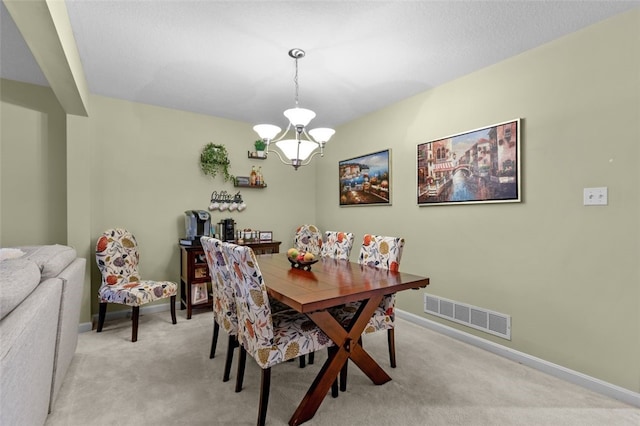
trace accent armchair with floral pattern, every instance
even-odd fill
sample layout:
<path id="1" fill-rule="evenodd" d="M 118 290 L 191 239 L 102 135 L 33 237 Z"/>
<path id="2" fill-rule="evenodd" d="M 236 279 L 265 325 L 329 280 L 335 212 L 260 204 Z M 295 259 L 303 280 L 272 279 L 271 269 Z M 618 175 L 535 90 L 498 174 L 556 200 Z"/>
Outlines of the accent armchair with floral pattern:
<path id="1" fill-rule="evenodd" d="M 164 298 L 170 298 L 170 306 L 172 323 L 176 324 L 175 304 L 177 289 L 177 283 L 168 281 L 162 281 L 142 280 L 138 272 L 139 256 L 137 241 L 133 234 L 125 229 L 116 228 L 105 231 L 96 244 L 96 261 L 102 277 L 101 284 L 98 294 L 100 305 L 97 332 L 102 332 L 108 303 L 122 304 L 132 307 L 132 342 L 137 342 L 139 306 Z"/>

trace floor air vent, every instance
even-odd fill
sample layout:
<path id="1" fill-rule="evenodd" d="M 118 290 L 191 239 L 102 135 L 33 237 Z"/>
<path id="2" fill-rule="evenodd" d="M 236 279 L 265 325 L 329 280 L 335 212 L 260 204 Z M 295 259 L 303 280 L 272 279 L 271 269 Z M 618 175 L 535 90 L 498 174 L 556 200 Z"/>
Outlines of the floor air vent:
<path id="1" fill-rule="evenodd" d="M 511 316 L 499 313 L 475 306 L 469 305 L 424 293 L 424 309 L 426 313 L 450 320 L 506 339 L 511 341 Z"/>

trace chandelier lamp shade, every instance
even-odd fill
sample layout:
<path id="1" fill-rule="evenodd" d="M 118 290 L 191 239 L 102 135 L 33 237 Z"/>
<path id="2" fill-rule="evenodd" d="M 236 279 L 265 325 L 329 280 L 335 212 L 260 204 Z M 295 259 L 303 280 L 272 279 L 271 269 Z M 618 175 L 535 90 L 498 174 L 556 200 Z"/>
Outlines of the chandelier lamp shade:
<path id="1" fill-rule="evenodd" d="M 289 50 L 289 56 L 295 60 L 295 107 L 284 111 L 284 115 L 289 121 L 287 128 L 281 133 L 282 128 L 271 124 L 257 124 L 253 128 L 266 145 L 265 153 L 274 152 L 284 164 L 292 165 L 296 171 L 301 166 L 307 165 L 316 154 L 324 155 L 324 149 L 325 145 L 336 131 L 329 128 L 314 128 L 307 132 L 306 128 L 316 115 L 312 110 L 299 107 L 298 60 L 305 56 L 305 52 L 297 48 Z M 278 149 L 268 150 L 273 142 Z"/>

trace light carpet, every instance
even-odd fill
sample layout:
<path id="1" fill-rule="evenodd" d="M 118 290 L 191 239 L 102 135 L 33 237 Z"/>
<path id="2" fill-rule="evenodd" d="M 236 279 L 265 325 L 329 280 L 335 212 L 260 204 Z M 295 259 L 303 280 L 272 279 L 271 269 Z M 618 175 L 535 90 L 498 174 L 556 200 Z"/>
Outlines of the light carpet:
<path id="1" fill-rule="evenodd" d="M 364 336 L 364 347 L 392 377 L 392 381 L 377 387 L 352 364 L 349 373 L 348 389 L 335 399 L 328 395 L 308 425 L 496 425 L 640 426 L 640 409 L 596 393 L 401 319 L 396 320 L 397 369 L 390 369 L 385 332 Z M 234 392 L 237 350 L 230 382 L 221 382 L 228 336 L 221 330 L 215 359 L 208 359 L 212 330 L 212 313 L 199 311 L 186 321 L 185 311 L 179 311 L 177 325 L 171 325 L 169 312 L 141 315 L 138 342 L 130 343 L 131 321 L 126 319 L 107 321 L 102 333 L 88 332 L 80 334 L 77 351 L 46 426 L 125 425 L 254 425 L 257 419 L 260 370 L 254 360 L 248 357 L 243 390 L 239 393 Z M 268 425 L 286 425 L 326 358 L 326 353 L 316 353 L 316 363 L 300 369 L 297 362 L 283 363 L 272 368 L 271 390 L 267 419 Z"/>

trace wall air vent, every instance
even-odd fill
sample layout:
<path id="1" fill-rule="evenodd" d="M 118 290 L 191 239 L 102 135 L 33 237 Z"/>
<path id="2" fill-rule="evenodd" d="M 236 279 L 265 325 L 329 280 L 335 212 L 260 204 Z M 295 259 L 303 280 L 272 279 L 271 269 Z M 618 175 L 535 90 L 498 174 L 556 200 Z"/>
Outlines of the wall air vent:
<path id="1" fill-rule="evenodd" d="M 495 335 L 504 339 L 511 340 L 511 316 L 482 308 L 424 293 L 424 311 L 427 313 Z"/>

